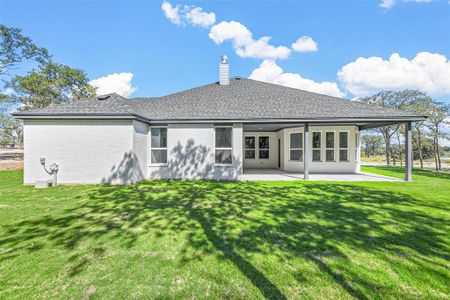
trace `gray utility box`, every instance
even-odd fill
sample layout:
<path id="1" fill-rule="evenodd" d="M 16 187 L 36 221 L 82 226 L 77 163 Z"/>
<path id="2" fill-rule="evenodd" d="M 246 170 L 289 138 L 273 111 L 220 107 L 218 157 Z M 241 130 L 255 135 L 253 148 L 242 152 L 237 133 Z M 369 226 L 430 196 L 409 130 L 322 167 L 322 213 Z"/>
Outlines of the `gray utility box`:
<path id="1" fill-rule="evenodd" d="M 35 188 L 40 189 L 44 189 L 50 187 L 48 186 L 52 186 L 52 180 L 37 180 L 35 183 Z"/>

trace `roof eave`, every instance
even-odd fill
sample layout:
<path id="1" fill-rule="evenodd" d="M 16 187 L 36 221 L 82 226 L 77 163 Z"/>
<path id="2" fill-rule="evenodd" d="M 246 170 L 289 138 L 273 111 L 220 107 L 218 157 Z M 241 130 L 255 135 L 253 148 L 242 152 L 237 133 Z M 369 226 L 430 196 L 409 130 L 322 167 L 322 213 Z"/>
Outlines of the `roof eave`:
<path id="1" fill-rule="evenodd" d="M 287 118 L 243 119 L 154 119 L 148 120 L 151 124 L 157 123 L 161 124 L 162 123 L 222 123 L 226 122 L 245 123 L 337 123 L 360 122 L 412 122 L 423 121 L 428 118 L 425 116 L 400 116 L 398 117 L 364 117 L 342 118 L 312 118 L 310 119 L 306 118 L 300 119 L 294 118 Z"/>
<path id="2" fill-rule="evenodd" d="M 54 114 L 49 114 L 35 113 L 37 114 L 29 113 L 22 114 L 19 112 L 11 114 L 18 119 L 122 119 L 120 120 L 127 119 L 132 119 L 137 120 L 148 123 L 149 120 L 141 116 L 134 114 L 82 114 L 76 113 Z"/>
<path id="3" fill-rule="evenodd" d="M 134 114 L 89 114 L 69 113 L 61 114 L 23 113 L 12 113 L 13 116 L 18 119 L 133 119 L 152 124 L 158 124 L 165 123 L 169 124 L 178 123 L 255 123 L 336 123 L 369 122 L 412 122 L 423 121 L 428 118 L 425 116 L 406 116 L 384 117 L 360 117 L 338 118 L 272 118 L 250 119 L 167 119 L 150 119 Z"/>

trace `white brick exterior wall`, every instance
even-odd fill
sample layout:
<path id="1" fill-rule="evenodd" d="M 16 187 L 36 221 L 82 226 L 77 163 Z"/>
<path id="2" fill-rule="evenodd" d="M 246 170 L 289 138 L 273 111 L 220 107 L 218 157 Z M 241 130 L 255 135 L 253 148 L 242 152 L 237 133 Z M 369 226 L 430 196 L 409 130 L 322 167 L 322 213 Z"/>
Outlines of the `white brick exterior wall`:
<path id="1" fill-rule="evenodd" d="M 278 132 L 261 133 L 243 132 L 243 124 L 233 123 L 232 142 L 233 164 L 228 166 L 217 165 L 214 158 L 215 136 L 214 124 L 168 124 L 167 143 L 168 163 L 163 165 L 152 164 L 150 160 L 150 125 L 141 122 L 129 120 L 24 120 L 24 184 L 34 184 L 36 180 L 51 179 L 40 164 L 40 157 L 46 158 L 47 167 L 53 162 L 59 164 L 58 183 L 107 183 L 120 184 L 136 182 L 145 178 L 154 179 L 164 178 L 179 179 L 210 179 L 223 180 L 238 179 L 244 168 L 278 168 L 278 139 L 281 139 L 281 169 L 294 172 L 303 172 L 303 162 L 289 161 L 289 134 L 293 132 L 304 132 L 302 127 L 285 129 Z M 338 155 L 338 133 L 346 130 L 349 134 L 349 162 L 310 162 L 310 173 L 351 173 L 359 171 L 358 149 L 359 145 L 359 135 L 357 126 L 310 126 L 310 137 L 309 148 L 312 144 L 312 132 L 318 131 L 322 132 L 322 155 L 325 156 L 325 131 L 335 131 L 336 159 Z M 258 136 L 270 136 L 270 160 L 243 160 L 243 148 L 244 136 L 255 136 L 258 144 Z M 309 158 L 312 159 L 312 149 L 308 148 Z"/>
<path id="2" fill-rule="evenodd" d="M 154 165 L 149 161 L 148 173 L 150 178 L 154 179 L 165 178 L 190 179 L 221 179 L 225 180 L 236 179 L 242 174 L 242 147 L 243 135 L 242 124 L 234 124 L 232 134 L 233 158 L 233 164 L 230 166 L 219 166 L 215 164 L 214 151 L 215 133 L 213 124 L 169 124 L 167 132 L 168 163 L 165 165 Z M 149 137 L 149 150 L 151 145 Z"/>
<path id="3" fill-rule="evenodd" d="M 37 180 L 48 179 L 52 178 L 44 170 L 40 163 L 40 157 L 46 158 L 47 166 L 54 162 L 59 164 L 58 183 L 100 183 L 102 182 L 118 184 L 134 182 L 145 178 L 146 167 L 144 169 L 146 156 L 142 147 L 143 133 L 146 129 L 134 130 L 142 126 L 129 120 L 25 120 L 24 125 L 24 184 L 33 184 Z M 133 147 L 139 150 L 134 153 Z"/>

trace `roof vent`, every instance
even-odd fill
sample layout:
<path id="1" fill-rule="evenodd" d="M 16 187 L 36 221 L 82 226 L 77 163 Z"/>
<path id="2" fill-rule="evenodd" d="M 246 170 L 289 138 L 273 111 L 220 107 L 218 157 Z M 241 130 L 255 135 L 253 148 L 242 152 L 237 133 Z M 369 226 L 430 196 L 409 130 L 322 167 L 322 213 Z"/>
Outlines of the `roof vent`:
<path id="1" fill-rule="evenodd" d="M 219 66 L 219 84 L 222 85 L 229 85 L 229 68 L 228 59 L 226 55 L 225 55 L 221 57 L 221 60 Z"/>
<path id="2" fill-rule="evenodd" d="M 111 97 L 109 96 L 111 95 L 102 95 L 104 96 L 99 96 L 98 95 L 97 100 L 102 100 L 100 101 L 105 100 Z"/>

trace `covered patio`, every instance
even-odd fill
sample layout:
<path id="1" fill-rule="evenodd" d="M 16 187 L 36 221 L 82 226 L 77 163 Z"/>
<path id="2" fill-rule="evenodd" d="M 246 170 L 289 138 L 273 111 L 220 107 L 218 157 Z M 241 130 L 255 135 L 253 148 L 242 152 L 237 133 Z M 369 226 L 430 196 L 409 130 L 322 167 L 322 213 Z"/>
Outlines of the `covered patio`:
<path id="1" fill-rule="evenodd" d="M 400 179 L 360 172 L 360 147 L 361 131 L 387 125 L 400 124 L 405 124 L 405 133 L 404 137 L 405 145 L 405 181 L 412 181 L 412 121 L 418 118 L 401 117 L 399 118 L 360 118 L 324 120 L 311 120 L 307 122 L 273 122 L 243 123 L 243 172 L 239 179 L 244 180 L 274 180 L 286 181 L 297 180 L 334 181 L 398 181 Z"/>

